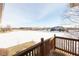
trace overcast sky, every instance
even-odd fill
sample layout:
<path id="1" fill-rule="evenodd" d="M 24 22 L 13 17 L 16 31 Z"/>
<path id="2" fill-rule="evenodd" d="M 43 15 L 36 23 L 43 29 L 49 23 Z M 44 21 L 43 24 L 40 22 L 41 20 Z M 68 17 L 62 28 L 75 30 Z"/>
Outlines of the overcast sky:
<path id="1" fill-rule="evenodd" d="M 51 3 L 53 4 L 49 3 L 35 3 L 37 4 L 33 3 L 6 3 L 3 11 L 2 22 L 2 24 L 5 24 L 10 25 L 14 27 L 26 26 L 27 28 L 27 26 L 38 27 L 51 27 L 60 25 L 64 22 L 62 21 L 64 12 L 68 9 L 67 6 L 67 4 L 61 3 Z"/>

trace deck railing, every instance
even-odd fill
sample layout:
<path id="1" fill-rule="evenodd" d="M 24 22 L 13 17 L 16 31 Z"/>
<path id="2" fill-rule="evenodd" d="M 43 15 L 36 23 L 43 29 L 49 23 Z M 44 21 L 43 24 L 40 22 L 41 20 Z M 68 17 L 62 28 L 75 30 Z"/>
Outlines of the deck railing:
<path id="1" fill-rule="evenodd" d="M 79 40 L 77 39 L 70 38 L 60 37 L 56 36 L 55 42 L 56 46 L 55 44 L 55 49 L 59 49 L 73 55 L 79 55 Z"/>
<path id="2" fill-rule="evenodd" d="M 45 38 L 41 38 L 41 42 L 38 43 L 24 50 L 19 52 L 12 56 L 48 56 L 49 55 L 51 50 L 59 49 L 60 50 L 65 52 L 69 54 L 75 55 L 79 55 L 79 40 L 78 39 L 68 38 L 55 36 L 52 38 L 50 38 L 46 40 L 43 39 Z"/>
<path id="3" fill-rule="evenodd" d="M 54 38 L 50 38 L 46 40 L 43 39 L 45 38 L 41 38 L 41 42 L 38 43 L 24 50 L 19 52 L 12 56 L 44 56 L 49 55 L 50 51 L 50 50 L 54 48 L 53 44 Z"/>

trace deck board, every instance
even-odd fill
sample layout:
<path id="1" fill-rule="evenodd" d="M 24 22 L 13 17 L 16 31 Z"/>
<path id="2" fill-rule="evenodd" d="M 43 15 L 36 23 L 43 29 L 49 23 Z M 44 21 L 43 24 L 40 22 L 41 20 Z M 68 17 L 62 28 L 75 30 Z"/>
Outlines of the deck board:
<path id="1" fill-rule="evenodd" d="M 63 51 L 57 49 L 55 50 L 51 50 L 50 55 L 51 56 L 74 56 Z"/>

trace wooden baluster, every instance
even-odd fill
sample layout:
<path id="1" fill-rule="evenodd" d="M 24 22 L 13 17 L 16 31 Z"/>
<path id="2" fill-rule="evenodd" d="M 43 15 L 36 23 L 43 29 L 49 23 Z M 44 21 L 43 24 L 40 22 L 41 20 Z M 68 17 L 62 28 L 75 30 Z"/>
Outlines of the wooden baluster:
<path id="1" fill-rule="evenodd" d="M 60 42 L 60 38 L 59 41 L 59 48 L 61 48 Z"/>
<path id="2" fill-rule="evenodd" d="M 63 46 L 63 41 L 61 39 L 61 50 Z"/>
<path id="3" fill-rule="evenodd" d="M 62 40 L 60 38 L 60 48 L 62 48 L 61 43 Z"/>
<path id="4" fill-rule="evenodd" d="M 64 48 L 64 39 L 63 41 L 63 50 Z"/>
<path id="5" fill-rule="evenodd" d="M 55 41 L 56 39 L 56 46 L 55 47 L 58 47 L 58 39 L 56 37 Z M 53 48 L 54 50 L 54 38 L 53 40 Z"/>
<path id="6" fill-rule="evenodd" d="M 64 41 L 64 51 L 65 49 L 65 39 Z"/>
<path id="7" fill-rule="evenodd" d="M 76 40 L 75 42 L 75 56 L 76 54 Z"/>
<path id="8" fill-rule="evenodd" d="M 70 39 L 69 41 L 69 52 L 70 50 Z"/>
<path id="9" fill-rule="evenodd" d="M 38 57 L 38 48 L 37 46 L 36 53 Z"/>
<path id="10" fill-rule="evenodd" d="M 31 56 L 31 51 L 29 51 L 29 56 Z"/>
<path id="11" fill-rule="evenodd" d="M 35 57 L 37 54 L 37 52 L 35 48 L 34 51 Z"/>
<path id="12" fill-rule="evenodd" d="M 35 49 L 33 49 L 33 53 L 34 57 L 36 54 L 35 53 Z"/>
<path id="13" fill-rule="evenodd" d="M 59 39 L 55 39 L 57 40 L 57 47 L 59 47 Z"/>
<path id="14" fill-rule="evenodd" d="M 62 39 L 62 50 L 64 46 L 63 43 L 64 43 Z"/>
<path id="15" fill-rule="evenodd" d="M 57 47 L 59 47 L 59 39 L 57 39 Z"/>
<path id="16" fill-rule="evenodd" d="M 76 45 L 76 52 L 78 56 L 78 41 L 75 42 L 77 42 Z"/>
<path id="17" fill-rule="evenodd" d="M 73 43 L 72 45 L 73 41 L 71 41 L 71 53 L 73 49 Z"/>
<path id="18" fill-rule="evenodd" d="M 67 50 L 67 39 L 66 41 L 66 52 Z"/>
<path id="19" fill-rule="evenodd" d="M 68 52 L 69 50 L 69 39 L 68 41 Z"/>
<path id="20" fill-rule="evenodd" d="M 72 49 L 73 54 L 74 52 L 74 41 L 72 41 L 72 47 L 73 45 Z"/>
<path id="21" fill-rule="evenodd" d="M 34 56 L 33 49 L 32 51 L 32 56 Z"/>
<path id="22" fill-rule="evenodd" d="M 38 50 L 34 49 L 35 53 L 34 51 L 35 56 L 37 56 L 37 51 Z"/>
<path id="23" fill-rule="evenodd" d="M 29 56 L 29 53 L 26 54 Z"/>
<path id="24" fill-rule="evenodd" d="M 35 52 L 36 50 L 36 56 L 38 56 L 38 51 L 36 47 Z"/>
<path id="25" fill-rule="evenodd" d="M 30 51 L 30 56 L 32 56 L 32 51 Z"/>
<path id="26" fill-rule="evenodd" d="M 73 43 L 74 44 L 72 39 L 71 44 L 71 51 L 73 54 L 73 45 L 74 47 Z"/>
<path id="27" fill-rule="evenodd" d="M 71 51 L 72 47 L 71 43 L 72 45 L 72 41 L 70 41 L 70 53 Z"/>
<path id="28" fill-rule="evenodd" d="M 61 44 L 62 48 L 63 50 L 63 40 L 61 40 L 62 42 L 61 41 L 62 45 Z"/>
<path id="29" fill-rule="evenodd" d="M 58 39 L 58 46 L 60 49 L 60 39 Z"/>

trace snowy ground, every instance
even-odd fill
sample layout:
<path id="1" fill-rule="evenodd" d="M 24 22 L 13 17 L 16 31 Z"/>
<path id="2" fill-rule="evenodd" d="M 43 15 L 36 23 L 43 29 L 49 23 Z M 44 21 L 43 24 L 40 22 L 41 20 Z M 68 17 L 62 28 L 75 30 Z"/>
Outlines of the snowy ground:
<path id="1" fill-rule="evenodd" d="M 17 45 L 18 44 L 19 44 L 31 41 L 39 42 L 42 37 L 45 39 L 52 37 L 54 35 L 51 33 L 38 31 L 23 31 L 19 30 L 21 31 L 13 30 L 15 31 L 4 33 L 0 33 L 0 48 L 5 48 Z"/>
<path id="2" fill-rule="evenodd" d="M 0 48 L 5 48 L 17 45 L 18 44 L 19 44 L 31 41 L 35 41 L 36 43 L 40 41 L 41 38 L 47 39 L 54 36 L 55 33 L 57 37 L 58 36 L 69 37 L 75 37 L 70 34 L 66 32 L 53 32 L 39 31 L 27 31 L 17 30 L 13 30 L 15 31 L 4 33 L 0 33 Z"/>

